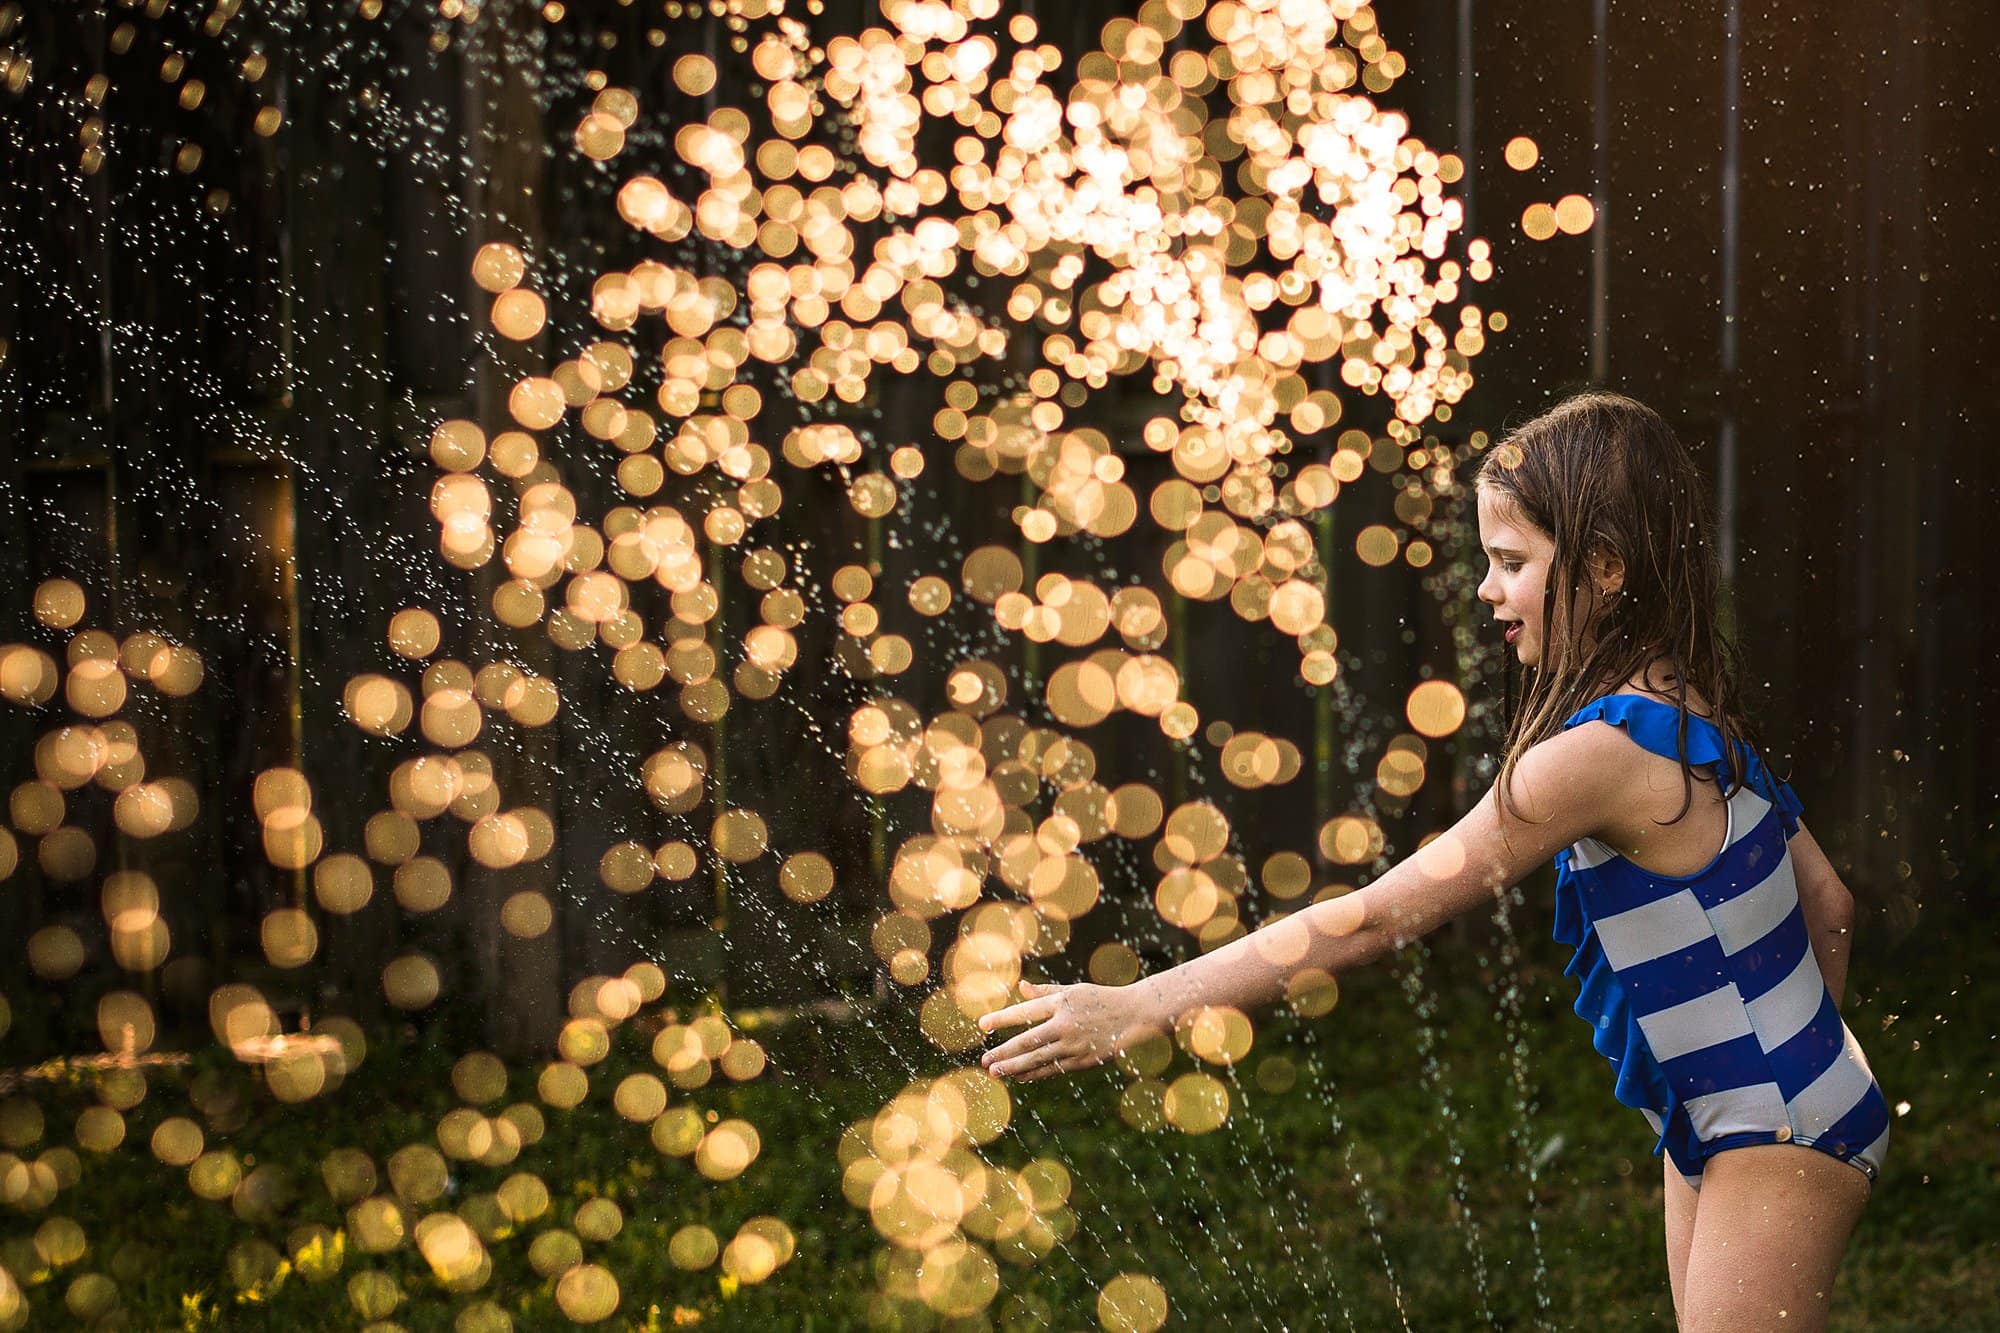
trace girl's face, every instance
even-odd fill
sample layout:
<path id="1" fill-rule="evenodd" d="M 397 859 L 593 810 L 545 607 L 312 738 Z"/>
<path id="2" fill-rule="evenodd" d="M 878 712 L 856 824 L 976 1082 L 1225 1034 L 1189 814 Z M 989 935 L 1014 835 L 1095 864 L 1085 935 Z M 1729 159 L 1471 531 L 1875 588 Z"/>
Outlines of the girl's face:
<path id="1" fill-rule="evenodd" d="M 1506 640 L 1524 667 L 1535 668 L 1542 662 L 1545 644 L 1544 601 L 1550 583 L 1554 546 L 1553 539 L 1527 520 L 1510 498 L 1487 485 L 1477 490 L 1478 518 L 1481 543 L 1490 565 L 1477 591 L 1479 598 L 1493 608 L 1496 620 L 1506 626 Z"/>

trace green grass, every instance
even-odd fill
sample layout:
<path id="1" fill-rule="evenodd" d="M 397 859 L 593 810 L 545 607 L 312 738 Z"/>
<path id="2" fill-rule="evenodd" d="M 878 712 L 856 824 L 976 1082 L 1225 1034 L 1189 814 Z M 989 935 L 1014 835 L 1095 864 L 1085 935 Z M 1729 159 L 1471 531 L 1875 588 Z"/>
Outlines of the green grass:
<path id="1" fill-rule="evenodd" d="M 1672 1317 L 1659 1230 L 1661 1172 L 1642 1118 L 1611 1100 L 1609 1072 L 1572 1013 L 1558 947 L 1535 931 L 1518 982 L 1518 1062 L 1511 1057 L 1493 969 L 1465 952 L 1352 978 L 1329 1016 L 1262 1023 L 1223 1131 L 1201 1136 L 1130 1130 L 1116 1115 L 1124 1078 L 1109 1072 L 1018 1090 L 1011 1127 L 983 1153 L 1010 1168 L 1049 1155 L 1071 1168 L 1075 1234 L 1037 1264 L 1003 1264 L 1000 1294 L 986 1312 L 991 1327 L 1093 1328 L 1097 1289 L 1117 1272 L 1142 1271 L 1163 1283 L 1178 1327 L 1669 1329 Z M 157 1163 L 145 1145 L 160 1118 L 188 1112 L 188 1074 L 159 1076 L 116 1152 L 84 1156 L 83 1177 L 43 1212 L 10 1217 L 0 1255 L 24 1282 L 37 1327 L 79 1327 L 63 1301 L 81 1272 L 112 1276 L 126 1328 L 358 1328 L 348 1281 L 367 1269 L 390 1275 L 402 1296 L 390 1319 L 405 1329 L 444 1329 L 474 1300 L 494 1300 L 520 1328 L 566 1328 L 549 1281 L 528 1266 L 528 1242 L 600 1194 L 624 1209 L 624 1230 L 584 1254 L 617 1276 L 623 1299 L 605 1328 L 674 1327 L 674 1315 L 718 1329 L 935 1327 L 923 1306 L 883 1301 L 879 1276 L 886 1245 L 842 1194 L 836 1144 L 843 1126 L 873 1113 L 911 1075 L 951 1068 L 900 1012 L 879 1024 L 770 1031 L 771 1068 L 760 1080 L 674 1096 L 757 1125 L 763 1153 L 737 1180 L 711 1184 L 609 1108 L 618 1076 L 649 1065 L 641 1042 L 622 1043 L 576 1111 L 548 1110 L 548 1135 L 504 1169 L 458 1168 L 457 1190 L 430 1207 L 456 1207 L 518 1170 L 538 1172 L 554 1196 L 548 1215 L 488 1244 L 494 1271 L 477 1293 L 446 1293 L 410 1246 L 371 1256 L 348 1240 L 339 1272 L 318 1283 L 293 1270 L 245 1299 L 230 1277 L 231 1248 L 260 1236 L 281 1251 L 299 1223 L 344 1224 L 318 1170 L 327 1150 L 359 1146 L 380 1165 L 404 1143 L 433 1143 L 438 1117 L 455 1105 L 447 1075 L 453 1055 L 378 1035 L 366 1061 L 335 1093 L 293 1108 L 255 1094 L 246 1123 L 208 1142 L 285 1173 L 292 1198 L 276 1219 L 256 1223 L 192 1194 L 184 1171 Z M 2000 1183 L 1995 1182 L 1994 1021 L 1972 1002 L 1992 956 L 1969 913 L 1961 923 L 1932 922 L 1895 947 L 1879 941 L 1857 961 L 1847 1014 L 1892 1102 L 1910 1103 L 1836 1289 L 1836 1329 L 2000 1329 Z M 754 1214 L 780 1216 L 797 1234 L 796 1257 L 767 1282 L 725 1292 L 715 1269 L 682 1273 L 666 1261 L 666 1238 L 689 1221 L 710 1224 L 724 1240 Z M 83 1257 L 50 1272 L 23 1243 L 51 1214 L 76 1220 L 90 1243 Z M 68 1141 L 89 1088 L 42 1092 L 48 1130 L 22 1157 Z M 1258 1086 L 1259 1062 L 1276 1056 L 1296 1065 L 1296 1085 L 1277 1095 Z M 518 1070 L 506 1099 L 534 1101 L 534 1071 Z M 1531 1185 L 1527 1160 L 1546 1158 Z"/>

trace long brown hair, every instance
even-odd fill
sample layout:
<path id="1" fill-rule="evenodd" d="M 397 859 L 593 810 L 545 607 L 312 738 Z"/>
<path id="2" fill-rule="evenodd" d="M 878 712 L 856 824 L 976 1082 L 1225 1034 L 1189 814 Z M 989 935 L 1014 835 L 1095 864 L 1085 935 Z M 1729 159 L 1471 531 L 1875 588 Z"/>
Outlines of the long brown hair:
<path id="1" fill-rule="evenodd" d="M 1498 789 L 1503 810 L 1514 812 L 1508 794 L 1515 767 L 1528 748 L 1558 733 L 1567 716 L 1664 659 L 1673 669 L 1685 798 L 1675 823 L 1692 807 L 1694 773 L 1686 758 L 1690 689 L 1705 701 L 1722 736 L 1732 791 L 1746 779 L 1743 747 L 1754 743 L 1740 703 L 1738 651 L 1717 623 L 1719 574 L 1711 513 L 1702 479 L 1690 453 L 1659 414 L 1629 397 L 1596 390 L 1576 395 L 1507 434 L 1482 460 L 1475 483 L 1509 499 L 1524 518 L 1553 539 L 1554 553 L 1544 600 L 1542 657 L 1511 706 Z M 1591 574 L 1592 560 L 1614 554 L 1623 564 L 1622 587 L 1602 596 Z M 1581 616 L 1571 616 L 1580 592 L 1587 603 Z"/>

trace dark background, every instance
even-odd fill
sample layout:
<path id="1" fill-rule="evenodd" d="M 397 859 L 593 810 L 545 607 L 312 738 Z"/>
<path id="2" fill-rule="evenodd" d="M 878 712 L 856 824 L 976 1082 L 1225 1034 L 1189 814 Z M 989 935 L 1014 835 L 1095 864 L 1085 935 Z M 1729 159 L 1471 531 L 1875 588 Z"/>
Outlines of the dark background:
<path id="1" fill-rule="evenodd" d="M 641 256 L 609 202 L 619 179 L 672 153 L 639 141 L 606 173 L 570 150 L 586 65 L 602 62 L 664 124 L 703 110 L 666 81 L 672 57 L 705 46 L 731 68 L 717 28 L 681 20 L 663 51 L 638 38 L 656 15 L 578 4 L 562 26 L 503 2 L 466 31 L 395 3 L 370 24 L 345 4 L 306 3 L 295 28 L 200 33 L 205 9 L 174 4 L 158 19 L 80 6 L 16 11 L 6 40 L 35 60 L 26 91 L 0 95 L 0 624 L 8 641 L 34 638 L 29 591 L 57 573 L 85 583 L 94 623 L 121 635 L 146 626 L 201 648 L 209 680 L 192 700 L 133 702 L 152 770 L 195 778 L 205 810 L 193 831 L 138 848 L 106 834 L 99 866 L 130 857 L 161 880 L 188 968 L 163 984 L 193 1001 L 224 976 L 259 979 L 292 1001 L 371 1011 L 384 958 L 416 946 L 445 961 L 448 993 L 482 992 L 490 1041 L 532 1045 L 551 1032 L 567 982 L 647 955 L 746 1004 L 883 989 L 865 942 L 889 847 L 927 825 L 922 800 L 862 801 L 801 717 L 838 725 L 875 686 L 828 670 L 830 598 L 819 588 L 784 703 L 738 706 L 716 734 L 610 684 L 600 649 L 572 655 L 491 622 L 492 568 L 463 576 L 437 559 L 424 443 L 445 416 L 499 422 L 512 377 L 575 352 L 593 274 Z M 1495 6 L 1421 0 L 1380 16 L 1411 72 L 1385 97 L 1430 145 L 1467 155 L 1468 234 L 1492 238 L 1499 271 L 1475 300 L 1509 315 L 1442 442 L 1500 430 L 1586 383 L 1630 391 L 1668 414 L 1715 479 L 1756 720 L 1873 929 L 1921 933 L 1935 906 L 1984 909 L 2000 774 L 1989 530 L 2000 494 L 2000 423 L 1979 368 L 1992 349 L 2000 260 L 1982 217 L 1995 201 L 1989 43 L 1974 3 Z M 1153 780 L 1172 801 L 1207 794 L 1231 811 L 1247 861 L 1310 844 L 1320 821 L 1357 805 L 1386 817 L 1395 853 L 1477 795 L 1489 766 L 1499 657 L 1473 604 L 1462 504 L 1443 504 L 1431 536 L 1451 559 L 1427 572 L 1362 567 L 1352 534 L 1391 512 L 1387 477 L 1369 473 L 1320 525 L 1344 673 L 1330 691 L 1304 687 L 1293 648 L 1216 605 L 1181 607 L 1172 644 L 1201 715 L 1295 739 L 1308 770 L 1285 789 L 1236 794 L 1215 779 L 1213 746 L 1166 747 L 1150 724 L 1123 717 L 1090 734 L 1109 784 Z M 413 750 L 362 736 L 339 715 L 340 688 L 356 671 L 387 670 L 386 619 L 403 605 L 428 605 L 447 623 L 443 656 L 515 660 L 559 681 L 558 722 L 489 746 L 510 797 L 556 816 L 559 847 L 547 861 L 496 874 L 467 863 L 457 831 L 431 828 L 424 847 L 461 870 L 454 908 L 419 923 L 397 916 L 381 878 L 373 910 L 322 925 L 322 964 L 311 981 L 259 975 L 256 920 L 305 885 L 263 862 L 246 793 L 260 768 L 295 762 L 312 777 L 328 850 L 357 850 L 389 769 Z M 941 453 L 916 520 L 860 521 L 828 478 L 787 478 L 787 512 L 770 530 L 817 570 L 874 558 L 886 621 L 919 644 L 919 666 L 886 687 L 935 712 L 948 652 L 989 652 L 1014 672 L 1013 707 L 1055 664 L 967 618 L 927 632 L 900 601 L 909 577 L 952 570 L 973 545 L 1009 537 L 1010 491 L 954 483 Z M 700 835 L 708 820 L 658 817 L 624 775 L 667 736 L 709 745 L 727 802 L 762 809 L 780 851 L 822 847 L 843 871 L 834 899 L 804 910 L 775 895 L 774 859 L 618 900 L 596 883 L 596 859 L 610 840 Z M 1463 681 L 1476 717 L 1408 808 L 1372 795 L 1369 778 L 1410 683 L 1430 673 Z M 468 263 L 492 239 L 528 248 L 552 321 L 535 345 L 494 346 Z M 95 911 L 74 886 L 46 884 L 25 858 L 0 906 L 6 938 Z M 1158 586 L 1161 541 L 1145 521 L 1107 550 L 1044 549 L 1028 559 Z M 925 438 L 935 387 L 912 380 L 863 405 L 878 453 Z M 1593 197 L 1598 225 L 1586 236 L 1527 241 L 1521 210 L 1572 192 Z M 492 920 L 508 892 L 545 887 L 564 909 L 544 941 L 512 940 Z M 1136 889 L 1097 912 L 1078 942 L 1113 933 L 1169 953 Z M 6 783 L 23 781 L 55 707 L 0 715 Z M 84 85 L 109 73 L 105 165 L 76 173 Z M 1042 6 L 1045 35 L 1078 52 L 1122 5 Z M 572 441 L 564 480 L 600 512 L 613 500 L 608 468 Z M 1144 387 L 1101 394 L 1090 410 L 1113 433 L 1156 409 Z M 181 52 L 210 93 L 187 113 L 158 73 L 162 52 Z M 730 567 L 722 626 L 738 637 L 756 613 Z M 273 63 L 254 97 L 232 72 L 255 43 Z M 1542 161 L 1518 174 L 1501 157 L 1514 134 L 1535 138 Z M 815 31 L 854 30 L 875 11 L 834 4 Z M 1142 450 L 1128 459 L 1141 498 L 1168 473 Z M 1120 849 L 1102 867 L 1149 886 L 1151 866 Z M 248 128 L 267 102 L 287 112 L 275 138 Z M 194 172 L 169 165 L 184 142 L 205 148 Z M 591 33 L 626 34 L 608 57 Z"/>

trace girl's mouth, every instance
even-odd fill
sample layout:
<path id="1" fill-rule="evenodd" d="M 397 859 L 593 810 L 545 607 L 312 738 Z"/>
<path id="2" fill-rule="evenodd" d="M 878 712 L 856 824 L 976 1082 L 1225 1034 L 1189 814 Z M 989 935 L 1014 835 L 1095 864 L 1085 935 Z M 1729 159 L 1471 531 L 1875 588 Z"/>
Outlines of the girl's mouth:
<path id="1" fill-rule="evenodd" d="M 1510 644 L 1514 643 L 1521 633 L 1523 626 L 1520 622 L 1516 622 L 1508 627 L 1505 633 L 1505 641 Z"/>

